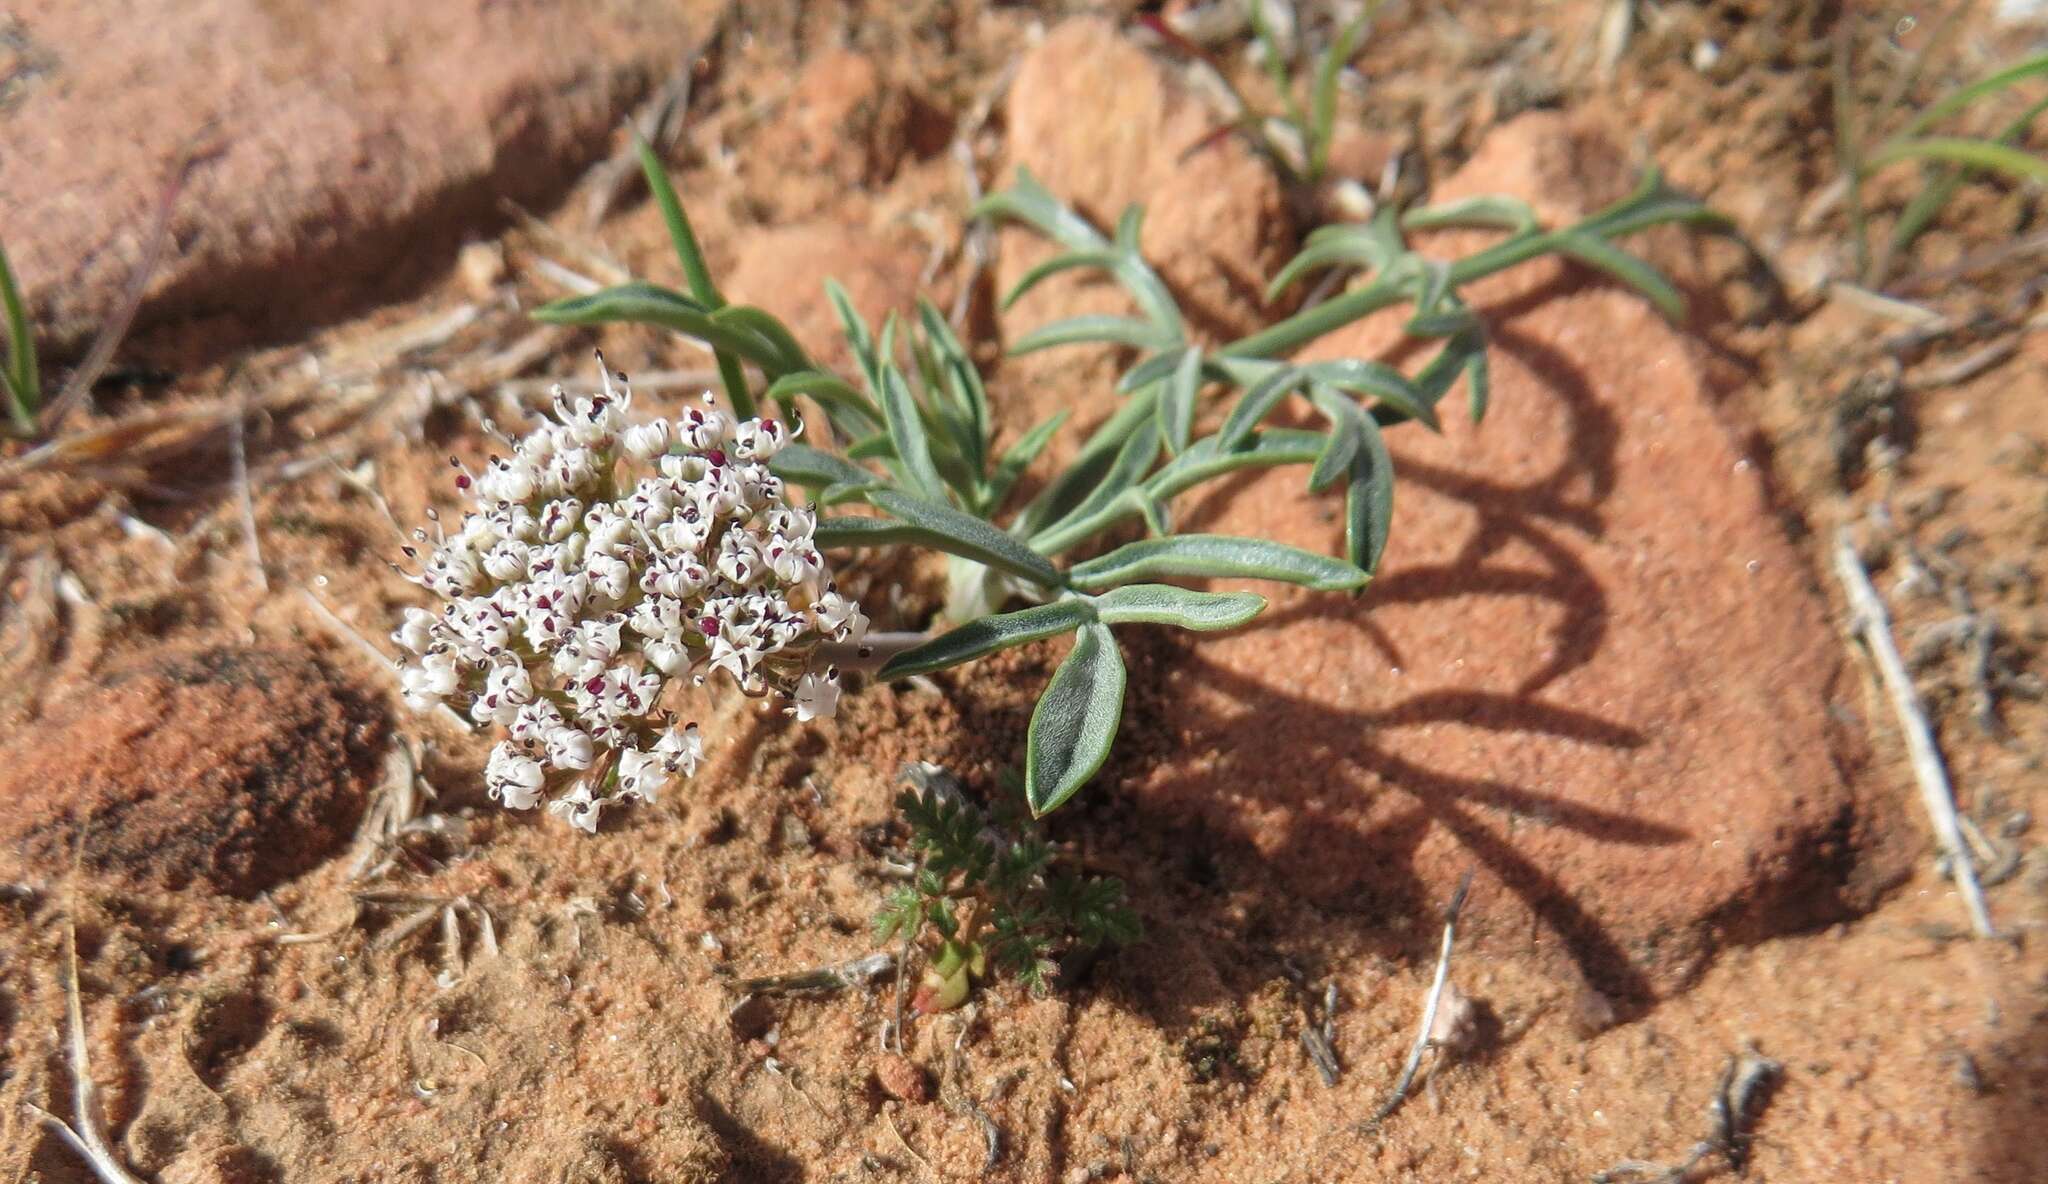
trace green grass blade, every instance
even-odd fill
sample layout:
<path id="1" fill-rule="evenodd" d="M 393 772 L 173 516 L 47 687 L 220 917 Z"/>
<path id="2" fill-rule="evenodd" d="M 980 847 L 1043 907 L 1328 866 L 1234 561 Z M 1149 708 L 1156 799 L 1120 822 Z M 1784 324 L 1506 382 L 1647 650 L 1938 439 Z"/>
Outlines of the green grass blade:
<path id="1" fill-rule="evenodd" d="M 1201 578 L 1247 578 L 1289 583 L 1323 591 L 1350 590 L 1362 586 L 1369 578 L 1363 570 L 1342 560 L 1264 539 L 1219 535 L 1196 534 L 1140 540 L 1074 566 L 1067 575 L 1074 587 L 1091 591 L 1162 577 Z"/>
<path id="2" fill-rule="evenodd" d="M 1046 523 L 1064 516 L 1097 484 L 1131 435 L 1154 417 L 1158 388 L 1152 387 L 1138 391 L 1091 434 L 1071 462 L 1026 505 L 1013 522 L 1013 529 L 1020 537 L 1031 537 Z"/>
<path id="3" fill-rule="evenodd" d="M 1916 159 L 1939 161 L 2003 173 L 2013 177 L 2048 184 L 2048 161 L 2018 148 L 1986 140 L 1946 137 L 1927 137 L 1918 139 L 1891 141 L 1866 158 L 1864 163 L 1866 172 L 1897 160 Z"/>
<path id="4" fill-rule="evenodd" d="M 1075 645 L 1049 682 L 1034 711 L 1028 730 L 1025 778 L 1027 802 L 1035 817 L 1041 817 L 1065 803 L 1099 770 L 1110 752 L 1120 723 L 1126 680 L 1124 663 L 1108 627 L 1092 623 L 1078 630 Z"/>
<path id="5" fill-rule="evenodd" d="M 777 354 L 779 361 L 773 369 L 763 368 L 771 382 L 787 374 L 816 369 L 815 365 L 787 327 L 778 319 L 764 310 L 750 305 L 728 304 L 710 313 L 710 319 L 716 324 L 754 333 Z"/>
<path id="6" fill-rule="evenodd" d="M 1371 20 L 1377 6 L 1376 2 L 1367 4 L 1355 19 L 1343 28 L 1318 63 L 1313 85 L 1307 137 L 1309 152 L 1309 176 L 1311 180 L 1320 179 L 1326 168 L 1333 135 L 1339 75 L 1356 52 L 1357 44 Z"/>
<path id="7" fill-rule="evenodd" d="M 862 376 L 867 382 L 871 392 L 877 392 L 879 385 L 875 375 L 877 357 L 875 341 L 870 327 L 854 308 L 848 295 L 838 281 L 828 278 L 825 282 L 825 289 Z"/>
<path id="8" fill-rule="evenodd" d="M 785 481 L 806 488 L 821 488 L 837 484 L 880 484 L 880 477 L 840 456 L 798 444 L 788 444 L 777 452 L 770 462 L 771 470 Z"/>
<path id="9" fill-rule="evenodd" d="M 1218 450 L 1215 436 L 1198 441 L 1185 453 L 1148 480 L 1147 490 L 1154 498 L 1167 499 L 1207 481 L 1241 469 L 1312 463 L 1322 453 L 1327 441 L 1323 433 L 1292 429 L 1269 429 L 1252 435 L 1232 451 Z"/>
<path id="10" fill-rule="evenodd" d="M 1325 384 L 1314 383 L 1309 387 L 1311 400 L 1330 422 L 1331 430 L 1307 481 L 1310 493 L 1321 492 L 1349 473 L 1354 459 L 1365 446 L 1368 418 L 1353 400 Z"/>
<path id="11" fill-rule="evenodd" d="M 892 490 L 868 493 L 870 503 L 906 523 L 944 540 L 946 545 L 933 544 L 939 549 L 999 568 L 1043 586 L 1058 587 L 1064 583 L 1060 573 L 1044 557 L 989 522 L 948 506 Z"/>
<path id="12" fill-rule="evenodd" d="M 0 370 L 0 378 L 4 378 L 10 402 L 10 412 L 18 429 L 25 433 L 34 432 L 41 401 L 39 367 L 36 344 L 26 307 L 4 247 L 0 247 L 0 314 L 4 314 L 7 351 L 5 368 Z"/>
<path id="13" fill-rule="evenodd" d="M 1006 311 L 1030 291 L 1046 279 L 1069 270 L 1092 268 L 1112 272 L 1118 262 L 1119 254 L 1110 250 L 1088 251 L 1074 251 L 1057 255 L 1031 268 L 1016 282 L 1002 299 L 1000 307 Z"/>
<path id="14" fill-rule="evenodd" d="M 884 681 L 924 674 L 972 661 L 997 651 L 1068 632 L 1094 622 L 1098 617 L 1090 602 L 1082 599 L 1067 599 L 1006 613 L 979 618 L 891 658 L 876 675 Z"/>
<path id="15" fill-rule="evenodd" d="M 1973 169 L 1961 166 L 1949 166 L 1927 182 L 1902 211 L 1893 229 L 1883 258 L 1878 261 L 1876 279 L 1882 281 L 1891 261 L 1907 250 L 1953 197 L 1958 188 L 1973 175 Z M 2019 140 L 2042 111 L 2048 111 L 2048 94 L 2044 96 L 2007 124 L 1996 139 L 1997 143 L 2009 145 Z"/>
<path id="16" fill-rule="evenodd" d="M 1137 584 L 1117 587 L 1093 599 L 1096 612 L 1103 624 L 1163 624 L 1196 631 L 1216 631 L 1237 628 L 1257 617 L 1267 605 L 1265 598 L 1252 593 L 1221 593 L 1196 591 L 1163 584 Z"/>
<path id="17" fill-rule="evenodd" d="M 655 150 L 636 132 L 634 136 L 635 148 L 650 192 L 657 202 L 692 295 L 708 312 L 722 308 L 724 301 L 712 278 L 684 209 Z M 746 385 L 744 372 L 732 350 L 713 342 L 714 357 L 734 413 L 742 419 L 754 418 L 756 413 L 752 396 Z"/>
<path id="18" fill-rule="evenodd" d="M 1978 99 L 2031 77 L 2048 76 L 2048 54 L 2041 54 L 1955 91 L 1929 106 L 1895 133 L 1891 139 L 1895 141 L 1915 136 Z"/>

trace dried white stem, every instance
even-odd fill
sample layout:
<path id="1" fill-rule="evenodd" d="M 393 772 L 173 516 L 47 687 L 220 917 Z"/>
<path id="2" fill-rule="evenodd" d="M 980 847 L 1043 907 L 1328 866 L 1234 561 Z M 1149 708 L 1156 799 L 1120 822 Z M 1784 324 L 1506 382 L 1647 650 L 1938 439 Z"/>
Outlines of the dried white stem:
<path id="1" fill-rule="evenodd" d="M 245 399 L 230 422 L 231 459 L 239 512 L 243 528 L 250 567 L 259 593 L 267 595 L 270 589 L 264 565 L 247 461 L 245 419 L 248 412 Z"/>
<path id="2" fill-rule="evenodd" d="M 1453 949 L 1456 923 L 1466 899 L 1474 873 L 1468 870 L 1461 879 L 1447 907 L 1438 963 L 1416 1038 L 1412 1045 L 1402 1071 L 1390 1096 L 1367 1125 L 1377 1125 L 1401 1105 L 1412 1085 L 1424 1054 L 1430 1045 L 1430 1034 L 1434 1027 L 1441 999 L 1448 982 L 1448 972 Z"/>
<path id="3" fill-rule="evenodd" d="M 1855 549 L 1849 530 L 1845 527 L 1838 532 L 1834 566 L 1850 603 L 1852 632 L 1861 637 L 1871 653 L 1904 732 L 1909 757 L 1927 813 L 1965 903 L 1975 932 L 1982 937 L 1996 936 L 1970 852 L 1962 836 L 1950 781 L 1917 690 L 1892 637 L 1889 615 Z"/>
<path id="4" fill-rule="evenodd" d="M 77 968 L 75 925 L 67 918 L 64 973 L 68 1026 L 68 1062 L 73 1081 L 73 1117 L 76 1127 L 30 1102 L 26 1107 L 86 1161 L 102 1184 L 143 1184 L 127 1170 L 113 1150 L 100 1121 L 97 1086 L 91 1072 L 83 1019 Z"/>

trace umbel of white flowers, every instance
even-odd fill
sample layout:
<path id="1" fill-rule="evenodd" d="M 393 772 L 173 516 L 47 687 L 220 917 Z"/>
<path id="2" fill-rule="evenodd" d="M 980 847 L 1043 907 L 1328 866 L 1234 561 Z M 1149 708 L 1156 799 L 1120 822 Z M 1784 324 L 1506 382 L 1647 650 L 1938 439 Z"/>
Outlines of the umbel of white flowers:
<path id="1" fill-rule="evenodd" d="M 438 612 L 409 607 L 394 638 L 412 656 L 400 662 L 404 696 L 416 710 L 446 702 L 478 723 L 506 729 L 485 770 L 489 794 L 511 809 L 539 805 L 592 833 L 604 805 L 651 800 L 673 774 L 692 775 L 704 752 L 699 729 L 660 705 L 671 679 L 699 684 L 721 671 L 750 696 L 784 695 L 799 721 L 834 715 L 839 694 L 835 670 L 812 668 L 824 641 L 860 646 L 868 623 L 857 604 L 836 591 L 813 539 L 813 511 L 790 504 L 767 462 L 790 435 L 774 418 L 737 421 L 717 408 L 711 393 L 673 419 L 627 424 L 631 395 L 624 376 L 607 373 L 600 353 L 601 394 L 573 400 L 557 385 L 551 417 L 475 474 L 456 461 L 455 485 L 471 503 L 457 533 L 438 539 L 418 572 L 403 573 L 443 601 Z"/>

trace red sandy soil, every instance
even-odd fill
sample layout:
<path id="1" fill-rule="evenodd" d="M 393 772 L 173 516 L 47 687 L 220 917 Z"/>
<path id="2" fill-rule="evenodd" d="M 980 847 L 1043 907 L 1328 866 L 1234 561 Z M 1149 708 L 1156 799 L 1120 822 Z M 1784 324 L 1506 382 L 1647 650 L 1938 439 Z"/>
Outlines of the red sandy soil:
<path id="1" fill-rule="evenodd" d="M 1599 5 L 1394 6 L 1359 61 L 1372 87 L 1343 105 L 1347 163 L 1419 152 L 1443 196 L 1511 191 L 1560 221 L 1611 199 L 1645 159 L 1724 211 L 1786 276 L 1782 301 L 1759 296 L 1735 247 L 1662 231 L 1641 244 L 1691 295 L 1682 326 L 1580 271 L 1543 263 L 1475 288 L 1494 335 L 1495 407 L 1483 425 L 1395 432 L 1399 507 L 1384 575 L 1357 600 L 1286 593 L 1255 628 L 1201 644 L 1134 632 L 1125 740 L 1101 778 L 1047 824 L 1064 857 L 1126 880 L 1147 939 L 1077 970 L 1046 999 L 998 984 L 961 1011 L 914 1022 L 901 1060 L 878 1051 L 890 989 L 743 1001 L 739 980 L 862 957 L 900 832 L 889 807 L 901 765 L 931 759 L 992 794 L 1060 645 L 1031 646 L 915 686 L 862 688 L 833 722 L 800 730 L 729 696 L 692 705 L 716 741 L 708 769 L 589 839 L 491 806 L 477 784 L 486 742 L 397 706 L 389 669 L 365 655 L 416 591 L 386 567 L 402 524 L 454 506 L 444 458 L 484 454 L 483 416 L 513 422 L 527 379 L 581 374 L 593 343 L 637 375 L 706 369 L 704 353 L 650 330 L 536 331 L 520 310 L 561 293 L 540 260 L 596 272 L 606 251 L 635 274 L 677 280 L 658 215 L 632 190 L 594 227 L 581 165 L 618 147 L 578 84 L 538 115 L 547 166 L 463 165 L 465 114 L 492 110 L 520 68 L 459 69 L 495 42 L 445 38 L 359 68 L 435 76 L 442 105 L 365 99 L 429 163 L 380 175 L 418 209 L 365 218 L 317 168 L 239 206 L 292 241 L 155 287 L 122 363 L 58 464 L 0 470 L 0 1179 L 82 1182 L 88 1170 L 23 1104 L 71 1115 L 60 969 L 75 924 L 90 1053 L 118 1153 L 155 1181 L 1582 1180 L 1628 1159 L 1678 1163 L 1710 1129 L 1708 1102 L 1730 1058 L 1752 1049 L 1783 1067 L 1753 1113 L 1749 1180 L 2034 1181 L 2048 1176 L 2039 1126 L 2048 1089 L 2048 862 L 2027 824 L 2048 805 L 2031 665 L 2048 632 L 2037 590 L 2048 532 L 2048 340 L 2021 332 L 2013 357 L 1966 378 L 1943 374 L 1998 331 L 1979 327 L 1900 352 L 1896 463 L 1844 479 L 1837 445 L 1901 326 L 1816 291 L 1815 270 L 1843 260 L 1841 213 L 1801 214 L 1832 175 L 1827 62 L 1836 27 L 1877 48 L 1888 25 L 1759 3 L 1658 7 L 1607 78 L 1597 65 Z M 1216 118 L 1180 60 L 1127 33 L 1126 5 L 1075 20 L 1054 5 L 748 5 L 713 41 L 670 156 L 714 268 L 733 293 L 778 310 L 823 358 L 838 357 L 819 282 L 837 275 L 869 313 L 962 297 L 1006 433 L 1062 406 L 1089 422 L 1111 405 L 1115 359 L 1082 351 L 1003 360 L 1001 341 L 1054 316 L 1122 308 L 1112 289 L 1061 279 L 999 317 L 991 295 L 1043 249 L 1004 230 L 985 269 L 965 245 L 963 142 L 985 188 L 1022 163 L 1099 221 L 1145 201 L 1147 247 L 1213 340 L 1273 319 L 1258 291 L 1312 216 L 1237 139 L 1188 154 Z M 1853 522 L 1927 694 L 1963 809 L 2010 859 L 1988 899 L 2006 940 L 1972 941 L 1921 814 L 1890 707 L 1844 625 L 1828 547 Z M 1986 187 L 1958 204 L 1902 267 L 1901 289 L 1951 317 L 2039 315 L 2024 261 L 1996 254 L 2036 217 L 2022 192 Z M 616 29 L 537 2 L 476 19 L 577 34 L 578 80 L 631 76 L 619 95 L 651 93 L 703 14 L 619 4 Z M 1369 1129 L 1414 1034 L 1451 885 L 1476 868 L 1452 975 L 1461 1025 L 1403 1109 Z M 1187 521 L 1328 548 L 1337 514 L 1286 470 L 1189 501 Z M 297 290 L 362 278 L 305 238 L 323 192 L 337 233 L 389 253 L 416 234 L 423 283 L 323 302 Z M 849 576 L 882 628 L 927 626 L 943 595 L 939 565 L 880 555 Z M 1999 623 L 2000 732 L 1979 725 L 1972 655 L 1930 646 L 1961 588 Z M 10 74 L 1 73 L 0 131 L 57 137 L 67 68 Z M 425 822 L 361 862 L 355 824 L 418 760 Z M 1916 84 L 1918 99 L 2025 45 L 1975 15 Z M 193 294 L 276 284 L 281 320 L 264 328 Z M 1314 348 L 1412 361 L 1393 325 L 1371 321 Z M 1332 983 L 1338 1080 L 1326 1086 L 1301 1046 Z M 231 144 L 277 136 L 317 163 L 320 131 L 292 108 Z M 568 196 L 540 227 L 498 221 L 497 192 Z M 243 410 L 256 548 L 247 539 L 226 424 Z M 10 251 L 47 271 L 72 240 L 5 225 Z M 1903 591 L 1904 538 L 1945 572 L 1945 597 Z M 89 291 L 36 299 L 60 311 L 104 308 L 126 272 Z M 404 44 L 415 15 L 377 5 L 378 44 Z M 159 79 L 120 99 L 142 111 L 185 92 Z M 682 379 L 639 396 L 660 411 L 695 393 Z M 1883 90 L 1882 49 L 1859 87 Z M 68 44 L 27 19 L 33 45 Z"/>

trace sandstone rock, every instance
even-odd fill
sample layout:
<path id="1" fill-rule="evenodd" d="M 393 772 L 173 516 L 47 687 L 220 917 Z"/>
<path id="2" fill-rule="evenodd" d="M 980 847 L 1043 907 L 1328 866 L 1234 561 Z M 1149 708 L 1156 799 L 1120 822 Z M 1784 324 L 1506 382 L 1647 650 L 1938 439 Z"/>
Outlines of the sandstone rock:
<path id="1" fill-rule="evenodd" d="M 1479 428 L 1451 415 L 1441 438 L 1411 424 L 1389 432 L 1397 473 L 1393 538 L 1380 576 L 1356 601 L 1282 591 L 1262 623 L 1193 648 L 1167 685 L 1140 694 L 1132 729 L 1175 756 L 1140 776 L 1136 797 L 1165 817 L 1193 817 L 1268 858 L 1300 891 L 1397 915 L 1433 917 L 1466 867 L 1482 872 L 1462 928 L 1481 947 L 1563 949 L 1600 989 L 1630 998 L 1683 980 L 1718 938 L 1786 931 L 1860 906 L 1898 866 L 1897 854 L 1868 847 L 1888 798 L 1854 778 L 1863 749 L 1834 719 L 1857 699 L 1806 560 L 1779 533 L 1765 481 L 1680 337 L 1640 298 L 1552 262 L 1506 273 L 1467 290 L 1490 319 L 1494 373 L 1492 410 Z M 1555 117 L 1531 116 L 1499 130 L 1439 198 L 1494 191 L 1537 196 L 1553 217 L 1582 190 L 1571 178 L 1620 172 Z M 1321 551 L 1341 549 L 1340 499 L 1305 496 L 1301 470 L 1273 470 L 1184 508 L 1190 529 L 1265 535 Z M 1379 318 L 1309 346 L 1304 356 L 1402 357 L 1398 317 Z M 1465 255 L 1485 237 L 1464 233 L 1431 246 Z"/>
<path id="2" fill-rule="evenodd" d="M 822 53 L 805 63 L 777 116 L 762 129 L 755 158 L 778 170 L 799 170 L 824 177 L 843 188 L 871 186 L 888 181 L 904 157 L 908 128 L 908 104 L 903 94 L 887 82 L 873 60 L 852 50 L 838 49 Z"/>
<path id="3" fill-rule="evenodd" d="M 215 649 L 161 660 L 112 677 L 100 686 L 74 695 L 0 745 L 0 864 L 8 875 L 50 879 L 67 871 L 77 846 L 86 869 L 169 889 L 196 883 L 216 891 L 248 896 L 306 870 L 338 850 L 351 836 L 380 757 L 386 720 L 374 701 L 341 682 L 314 658 L 281 650 Z"/>
<path id="4" fill-rule="evenodd" d="M 0 200 L 7 246 L 40 325 L 53 342 L 70 346 L 93 333 L 113 309 L 144 250 L 164 186 L 188 151 L 194 161 L 170 225 L 173 240 L 147 291 L 142 322 L 202 314 L 242 319 L 244 333 L 274 331 L 422 275 L 451 256 L 462 231 L 496 218 L 499 198 L 545 201 L 610 150 L 619 121 L 703 28 L 715 4 L 447 3 L 374 0 L 338 5 L 274 5 L 255 0 L 74 0 L 30 7 L 14 26 L 37 69 L 24 76 L 0 111 Z"/>
<path id="5" fill-rule="evenodd" d="M 749 231 L 738 244 L 738 256 L 730 275 L 721 279 L 722 293 L 732 300 L 767 307 L 783 320 L 814 359 L 851 375 L 851 357 L 823 283 L 834 278 L 846 289 L 850 301 L 878 333 L 886 313 L 914 314 L 924 256 L 914 242 L 839 223 L 813 222 Z M 944 307 L 945 293 L 934 290 L 929 294 Z"/>
<path id="6" fill-rule="evenodd" d="M 1217 114 L 1184 90 L 1171 70 L 1124 37 L 1103 17 L 1079 17 L 1061 24 L 1021 62 L 1008 104 L 1010 157 L 1102 228 L 1112 227 L 1126 205 L 1139 201 L 1148 209 L 1141 245 L 1147 257 L 1173 285 L 1197 331 L 1210 335 L 1239 335 L 1259 325 L 1264 285 L 1294 248 L 1282 189 L 1269 170 L 1234 136 L 1191 150 L 1219 126 Z M 1046 254 L 1033 234 L 1005 231 L 999 279 L 1012 281 Z M 1029 325 L 1038 306 L 1026 302 L 1018 315 Z"/>

